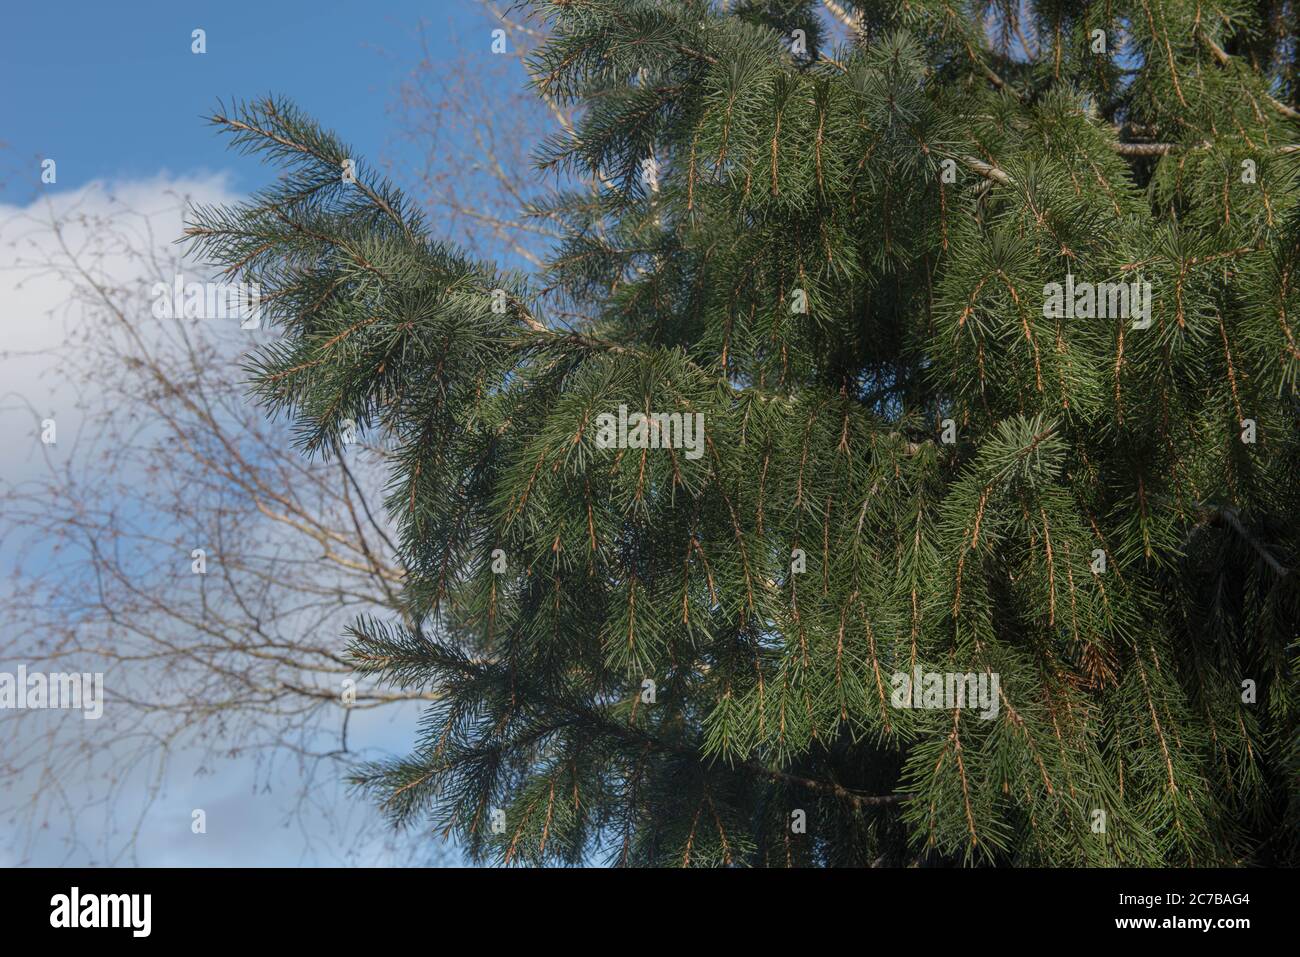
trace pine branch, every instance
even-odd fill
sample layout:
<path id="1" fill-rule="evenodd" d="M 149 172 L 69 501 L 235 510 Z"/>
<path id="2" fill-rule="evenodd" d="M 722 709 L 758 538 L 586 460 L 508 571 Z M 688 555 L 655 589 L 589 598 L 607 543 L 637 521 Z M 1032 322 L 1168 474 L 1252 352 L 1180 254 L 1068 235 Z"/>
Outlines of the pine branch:
<path id="1" fill-rule="evenodd" d="M 849 803 L 855 807 L 884 806 L 894 805 L 909 800 L 913 796 L 905 794 L 869 795 L 846 788 L 832 781 L 821 781 L 768 768 L 752 762 L 745 767 L 752 768 L 755 772 L 777 781 L 798 786 L 820 793 L 824 793 Z"/>
<path id="2" fill-rule="evenodd" d="M 1217 61 L 1222 65 L 1230 67 L 1233 63 L 1232 57 L 1217 44 L 1203 28 L 1198 28 L 1198 35 Z M 1272 108 L 1282 115 L 1293 120 L 1300 120 L 1300 112 L 1269 95 L 1265 94 L 1267 100 Z"/>

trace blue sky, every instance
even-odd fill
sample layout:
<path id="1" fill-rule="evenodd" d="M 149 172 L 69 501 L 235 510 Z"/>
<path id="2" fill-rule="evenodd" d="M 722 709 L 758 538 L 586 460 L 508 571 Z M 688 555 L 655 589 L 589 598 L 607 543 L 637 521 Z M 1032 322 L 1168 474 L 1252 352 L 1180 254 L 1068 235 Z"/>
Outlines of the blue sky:
<path id="1" fill-rule="evenodd" d="M 359 154 L 374 160 L 391 144 L 392 124 L 387 113 L 397 83 L 420 56 L 413 28 L 423 18 L 431 54 L 451 56 L 455 31 L 488 33 L 480 14 L 465 0 L 393 0 L 364 4 L 327 0 L 316 2 L 178 2 L 174 0 L 74 1 L 7 4 L 0 42 L 0 140 L 4 141 L 5 199 L 22 201 L 38 187 L 38 158 L 53 157 L 58 163 L 58 189 L 75 189 L 95 179 L 137 179 L 163 172 L 182 174 L 230 171 L 232 189 L 243 193 L 264 183 L 267 175 L 254 159 L 227 152 L 213 129 L 200 121 L 220 99 L 249 98 L 272 92 L 289 97 L 324 124 L 340 131 Z M 190 51 L 195 28 L 206 30 L 207 53 L 198 56 Z"/>
<path id="2" fill-rule="evenodd" d="M 401 138 L 392 113 L 399 85 L 427 52 L 433 72 L 479 44 L 487 55 L 491 26 L 472 0 L 385 0 L 373 3 L 138 0 L 47 2 L 7 5 L 0 37 L 0 248 L 28 238 L 27 216 L 60 196 L 70 197 L 94 184 L 129 197 L 129 204 L 145 210 L 164 189 L 194 190 L 207 201 L 229 201 L 266 184 L 274 172 L 253 158 L 227 150 L 226 139 L 202 119 L 222 100 L 247 99 L 271 93 L 287 97 L 344 138 L 368 162 L 420 165 L 420 144 Z M 377 841 L 361 847 L 329 846 L 347 835 L 354 812 L 343 798 L 328 814 L 301 814 L 275 796 L 294 792 L 296 770 L 290 765 L 231 758 L 200 774 L 207 756 L 178 757 L 176 773 L 142 827 L 138 848 L 140 864 L 211 866 L 224 864 L 383 863 L 399 860 Z M 25 275 L 21 290 L 16 281 L 0 281 L 0 394 L 17 391 L 34 398 L 37 387 L 49 386 L 51 411 L 60 402 L 58 377 L 34 359 L 21 357 L 51 345 L 51 312 L 63 296 L 54 277 L 38 275 L 6 251 L 0 255 L 0 280 Z M 406 706 L 392 714 L 358 719 L 355 731 L 369 747 L 401 752 L 411 746 L 417 714 Z M 93 863 L 98 857 L 87 849 L 68 850 L 69 839 L 56 821 L 28 850 L 30 864 Z M 188 841 L 189 809 L 204 802 L 211 814 L 213 841 Z M 116 832 L 133 824 L 97 811 L 81 814 L 80 831 Z M 17 481 L 38 464 L 36 455 L 9 455 L 0 467 L 0 480 Z M 30 441 L 30 422 L 0 418 L 0 446 Z M 57 184 L 40 184 L 41 160 L 57 161 Z M 193 30 L 206 31 L 206 54 L 191 53 Z M 158 214 L 172 234 L 179 234 L 179 213 Z M 13 556 L 0 554 L 0 578 Z M 0 866 L 12 862 L 0 845 Z M 416 37 L 422 20 L 424 47 Z"/>

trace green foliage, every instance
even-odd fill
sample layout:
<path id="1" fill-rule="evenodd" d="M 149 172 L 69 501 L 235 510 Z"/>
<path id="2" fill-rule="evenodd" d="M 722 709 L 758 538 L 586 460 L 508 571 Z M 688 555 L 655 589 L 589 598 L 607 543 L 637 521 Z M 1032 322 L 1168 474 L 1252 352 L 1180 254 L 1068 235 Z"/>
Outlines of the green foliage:
<path id="1" fill-rule="evenodd" d="M 434 693 L 412 756 L 357 772 L 397 821 L 457 834 L 474 854 L 504 862 L 711 865 L 1047 864 L 1084 866 L 1297 863 L 1300 510 L 1296 375 L 1300 365 L 1300 118 L 1285 4 L 1148 0 L 1136 3 L 843 3 L 859 17 L 847 36 L 815 3 L 572 0 L 540 5 L 553 35 L 530 65 L 539 92 L 582 109 L 578 128 L 543 145 L 537 164 L 574 182 L 531 210 L 566 234 L 538 277 L 505 275 L 454 250 L 372 170 L 341 179 L 347 148 L 283 102 L 244 105 L 215 121 L 289 174 L 246 205 L 200 211 L 190 233 L 201 252 L 264 289 L 283 334 L 249 368 L 259 399 L 295 421 L 304 451 L 329 455 L 349 418 L 392 448 L 388 508 L 401 527 L 405 622 L 357 621 L 349 650 L 359 672 Z M 1046 284 L 1078 281 L 1151 283 L 1151 322 L 1045 315 Z M 704 417 L 701 448 L 602 448 L 599 423 L 618 408 Z M 996 673 L 996 716 L 968 707 L 904 708 L 894 699 L 896 673 Z"/>

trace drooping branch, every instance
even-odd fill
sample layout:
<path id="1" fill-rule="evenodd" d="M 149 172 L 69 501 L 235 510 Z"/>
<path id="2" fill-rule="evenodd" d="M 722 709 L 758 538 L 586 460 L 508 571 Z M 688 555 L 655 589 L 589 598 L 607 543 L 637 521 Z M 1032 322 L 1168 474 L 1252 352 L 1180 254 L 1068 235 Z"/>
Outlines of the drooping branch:
<path id="1" fill-rule="evenodd" d="M 1202 28 L 1198 32 L 1202 40 L 1216 60 L 1222 65 L 1229 66 L 1232 62 L 1232 57 L 1209 36 Z M 1300 112 L 1280 101 L 1270 95 L 1265 94 L 1266 98 L 1273 109 L 1282 115 L 1293 120 L 1300 120 Z"/>

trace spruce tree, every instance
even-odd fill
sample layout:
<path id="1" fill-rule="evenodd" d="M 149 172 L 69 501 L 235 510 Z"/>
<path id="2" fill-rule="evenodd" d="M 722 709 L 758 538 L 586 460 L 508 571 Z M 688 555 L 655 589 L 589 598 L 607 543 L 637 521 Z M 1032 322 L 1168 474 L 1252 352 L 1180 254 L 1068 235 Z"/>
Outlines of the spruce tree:
<path id="1" fill-rule="evenodd" d="M 409 757 L 359 768 L 356 779 L 401 823 L 454 834 L 482 861 L 664 865 L 1231 865 L 1299 862 L 1298 632 L 1300 285 L 1300 122 L 1295 5 L 1271 0 L 890 1 L 566 0 L 535 7 L 551 36 L 529 67 L 538 94 L 581 109 L 576 129 L 538 147 L 537 175 L 558 174 L 549 200 L 527 210 L 564 231 L 545 269 L 523 275 L 470 259 L 335 136 L 280 99 L 239 104 L 213 121 L 285 175 L 241 206 L 197 210 L 188 235 L 201 254 L 260 287 L 280 334 L 248 366 L 257 400 L 294 421 L 304 454 L 333 456 L 352 421 L 389 450 L 387 499 L 406 575 L 400 620 L 359 619 L 347 638 L 356 669 L 381 681 L 435 692 Z M 946 675 L 997 677 L 984 701 Z"/>

